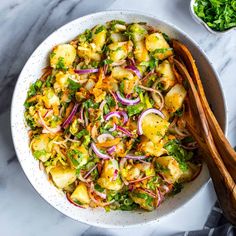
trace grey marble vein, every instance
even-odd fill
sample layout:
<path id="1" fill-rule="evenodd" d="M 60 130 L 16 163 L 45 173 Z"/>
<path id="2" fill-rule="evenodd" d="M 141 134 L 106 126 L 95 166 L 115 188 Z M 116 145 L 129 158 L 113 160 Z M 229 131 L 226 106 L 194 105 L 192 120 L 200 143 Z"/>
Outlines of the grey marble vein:
<path id="1" fill-rule="evenodd" d="M 125 229 L 104 229 L 88 226 L 70 219 L 53 208 L 43 200 L 33 188 L 25 176 L 16 157 L 11 137 L 10 122 L 10 110 L 11 98 L 16 81 L 20 72 L 28 58 L 38 45 L 55 30 L 66 23 L 81 16 L 94 12 L 111 9 L 137 10 L 155 15 L 176 25 L 190 35 L 204 50 L 221 76 L 221 83 L 227 100 L 229 115 L 229 131 L 228 136 L 232 144 L 236 145 L 236 95 L 235 91 L 236 85 L 235 71 L 236 65 L 236 31 L 221 37 L 210 34 L 202 27 L 193 21 L 189 12 L 189 0 L 165 0 L 116 0 L 15 0 L 1 0 L 0 9 L 0 33 L 1 37 L 0 50 L 0 200 L 0 235 L 8 236 L 55 235 L 82 235 L 86 236 L 95 235 L 170 235 L 185 230 L 199 229 L 203 224 L 215 200 L 215 196 L 211 184 L 173 215 L 167 217 L 161 221 L 150 225 Z M 196 212 L 190 216 L 189 212 Z"/>

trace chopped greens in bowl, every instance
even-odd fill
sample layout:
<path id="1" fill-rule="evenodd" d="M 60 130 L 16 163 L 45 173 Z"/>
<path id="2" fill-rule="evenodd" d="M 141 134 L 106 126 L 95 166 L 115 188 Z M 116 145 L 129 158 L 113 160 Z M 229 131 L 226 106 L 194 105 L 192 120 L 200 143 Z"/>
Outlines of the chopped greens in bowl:
<path id="1" fill-rule="evenodd" d="M 236 0 L 192 0 L 192 9 L 191 9 L 195 15 L 201 19 L 210 29 L 216 32 L 224 32 L 236 27 Z"/>

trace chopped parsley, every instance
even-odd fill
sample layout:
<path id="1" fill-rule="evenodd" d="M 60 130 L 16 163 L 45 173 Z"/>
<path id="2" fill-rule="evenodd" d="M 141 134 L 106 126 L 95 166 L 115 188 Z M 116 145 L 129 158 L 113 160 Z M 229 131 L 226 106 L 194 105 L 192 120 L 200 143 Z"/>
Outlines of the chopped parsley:
<path id="1" fill-rule="evenodd" d="M 65 59 L 63 57 L 59 57 L 56 65 L 56 69 L 68 70 L 67 69 L 67 67 L 65 65 Z"/>
<path id="2" fill-rule="evenodd" d="M 133 116 L 141 113 L 143 110 L 145 106 L 143 103 L 140 103 L 135 105 L 129 106 L 127 106 L 128 115 L 131 116 Z"/>
<path id="3" fill-rule="evenodd" d="M 105 31 L 105 27 L 106 26 L 103 25 L 99 26 L 97 29 L 96 27 L 95 34 L 97 34 L 103 31 L 104 29 Z"/>
<path id="4" fill-rule="evenodd" d="M 37 150 L 33 152 L 33 156 L 37 159 L 38 159 L 42 156 L 46 155 L 47 153 L 45 149 L 41 150 Z"/>
<path id="5" fill-rule="evenodd" d="M 110 107 L 115 107 L 116 105 L 116 103 L 113 97 L 109 95 L 106 96 L 106 101 L 109 107 L 112 108 Z"/>
<path id="6" fill-rule="evenodd" d="M 186 171 L 188 167 L 186 161 L 190 160 L 192 158 L 193 154 L 193 152 L 189 151 L 189 152 L 181 147 L 178 143 L 177 140 L 172 140 L 165 144 L 164 148 L 168 151 L 168 154 L 174 157 L 178 162 L 180 166 L 181 170 Z"/>
<path id="7" fill-rule="evenodd" d="M 89 132 L 85 129 L 82 130 L 76 134 L 74 135 L 79 139 L 84 136 L 89 134 Z"/>
<path id="8" fill-rule="evenodd" d="M 69 83 L 68 88 L 73 91 L 76 91 L 81 88 L 81 84 L 78 83 L 70 79 L 68 79 Z"/>
<path id="9" fill-rule="evenodd" d="M 236 0 L 195 0 L 194 9 L 194 11 L 198 17 L 202 19 L 209 27 L 216 31 L 224 31 L 228 29 L 236 26 Z"/>

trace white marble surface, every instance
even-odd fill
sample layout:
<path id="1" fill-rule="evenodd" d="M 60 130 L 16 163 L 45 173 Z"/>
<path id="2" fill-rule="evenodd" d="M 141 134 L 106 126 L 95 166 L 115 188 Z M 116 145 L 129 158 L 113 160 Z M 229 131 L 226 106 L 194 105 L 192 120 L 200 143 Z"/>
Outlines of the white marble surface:
<path id="1" fill-rule="evenodd" d="M 1 0 L 0 9 L 0 33 L 1 37 L 0 44 L 0 158 L 0 235 L 8 236 L 23 235 L 58 235 L 126 235 L 130 233 L 137 235 L 172 235 L 183 230 L 193 230 L 202 228 L 209 212 L 216 198 L 211 183 L 209 184 L 189 202 L 174 214 L 154 224 L 145 226 L 126 229 L 101 229 L 76 222 L 66 217 L 45 202 L 35 191 L 26 178 L 16 158 L 11 138 L 9 117 L 12 92 L 19 73 L 27 59 L 40 42 L 46 38 L 49 34 L 62 25 L 78 17 L 94 12 L 112 9 L 122 9 L 137 10 L 150 13 L 175 24 L 186 32 L 202 46 L 220 75 L 222 84 L 228 107 L 229 129 L 228 136 L 232 145 L 236 145 L 236 108 L 235 104 L 236 98 L 236 76 L 235 72 L 236 64 L 236 31 L 220 37 L 210 34 L 203 28 L 195 23 L 192 19 L 189 12 L 189 0 L 147 0 L 143 1 L 139 0 L 41 0 L 37 1 L 31 0 Z"/>

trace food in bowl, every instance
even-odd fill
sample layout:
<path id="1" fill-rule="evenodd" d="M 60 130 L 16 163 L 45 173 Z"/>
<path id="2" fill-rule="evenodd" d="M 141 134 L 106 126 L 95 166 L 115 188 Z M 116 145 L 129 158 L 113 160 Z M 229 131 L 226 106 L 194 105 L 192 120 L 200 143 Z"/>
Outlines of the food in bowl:
<path id="1" fill-rule="evenodd" d="M 234 0 L 222 0 L 218 1 L 206 0 L 193 0 L 191 1 L 192 7 L 191 5 L 194 14 L 198 17 L 211 29 L 216 32 L 224 32 L 228 31 L 228 30 L 236 27 L 236 1 Z"/>
<path id="2" fill-rule="evenodd" d="M 91 207 L 103 207 L 107 210 L 133 210 L 139 208 L 151 211 L 158 207 L 165 198 L 181 191 L 183 183 L 191 181 L 200 173 L 202 164 L 199 156 L 197 144 L 187 129 L 184 104 L 187 99 L 187 86 L 175 70 L 173 60 L 175 53 L 171 47 L 171 41 L 166 34 L 144 23 L 126 23 L 122 21 L 113 20 L 103 25 L 99 25 L 85 31 L 69 43 L 61 44 L 54 47 L 49 56 L 49 66 L 45 68 L 41 77 L 30 86 L 25 104 L 25 119 L 29 127 L 30 146 L 33 155 L 44 169 L 50 181 L 65 193 L 69 201 L 76 206 L 84 208 Z"/>

